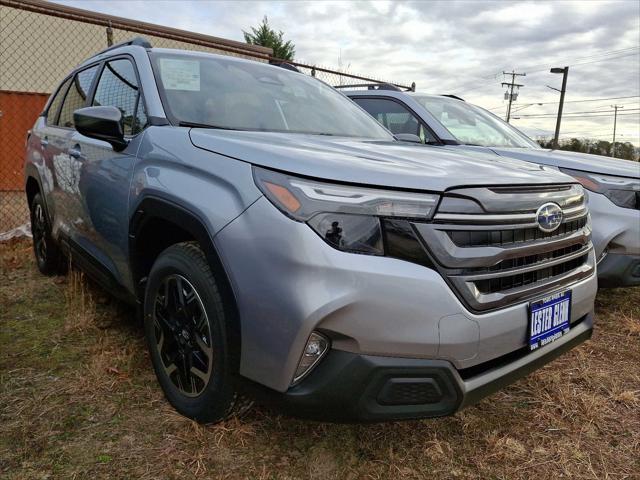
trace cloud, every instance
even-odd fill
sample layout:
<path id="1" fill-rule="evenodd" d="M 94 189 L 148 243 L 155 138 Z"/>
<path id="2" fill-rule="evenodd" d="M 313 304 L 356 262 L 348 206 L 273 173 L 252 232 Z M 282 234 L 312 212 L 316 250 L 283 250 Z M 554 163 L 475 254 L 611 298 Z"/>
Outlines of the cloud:
<path id="1" fill-rule="evenodd" d="M 517 104 L 558 102 L 558 93 L 545 86 L 560 87 L 561 76 L 548 73 L 548 67 L 570 65 L 566 101 L 640 95 L 640 56 L 637 48 L 640 43 L 640 5 L 633 1 L 562 1 L 550 2 L 454 1 L 404 2 L 330 1 L 324 2 L 304 1 L 288 2 L 248 1 L 237 2 L 112 0 L 108 2 L 92 0 L 58 0 L 63 4 L 242 41 L 242 30 L 258 24 L 264 15 L 268 15 L 271 24 L 295 42 L 297 59 L 318 65 L 347 67 L 352 72 L 407 84 L 415 81 L 419 89 L 431 93 L 456 93 L 468 100 L 503 114 L 502 70 L 527 72 Z M 613 117 L 567 118 L 563 120 L 563 131 L 602 135 L 612 132 Z M 624 105 L 627 110 L 640 107 L 640 97 L 589 103 L 566 103 L 565 111 L 609 110 L 614 101 Z M 523 116 L 512 123 L 530 132 L 553 132 L 555 125 L 553 117 L 537 118 Z M 640 134 L 639 115 L 619 116 L 618 132 L 636 143 Z M 522 114 L 554 114 L 558 105 L 528 106 Z M 624 50 L 616 54 L 601 54 Z"/>

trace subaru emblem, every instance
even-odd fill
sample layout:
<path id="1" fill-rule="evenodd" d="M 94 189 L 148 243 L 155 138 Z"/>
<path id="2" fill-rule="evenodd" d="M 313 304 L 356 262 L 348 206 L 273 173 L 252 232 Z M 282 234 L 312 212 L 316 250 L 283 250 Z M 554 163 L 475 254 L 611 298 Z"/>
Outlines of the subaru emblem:
<path id="1" fill-rule="evenodd" d="M 536 219 L 539 229 L 544 232 L 553 232 L 559 227 L 563 219 L 563 212 L 559 205 L 555 203 L 546 203 L 539 208 L 536 213 Z"/>

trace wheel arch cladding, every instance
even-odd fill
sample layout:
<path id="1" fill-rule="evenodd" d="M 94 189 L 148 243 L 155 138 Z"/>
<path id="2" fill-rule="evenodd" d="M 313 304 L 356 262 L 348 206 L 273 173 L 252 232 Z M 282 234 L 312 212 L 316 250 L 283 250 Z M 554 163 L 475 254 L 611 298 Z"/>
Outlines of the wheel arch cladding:
<path id="1" fill-rule="evenodd" d="M 25 187 L 25 192 L 27 197 L 27 201 L 29 206 L 30 207 L 36 194 L 41 193 L 41 189 L 38 181 L 31 175 L 29 175 L 26 180 Z"/>
<path id="2" fill-rule="evenodd" d="M 150 196 L 143 199 L 135 210 L 130 220 L 129 229 L 129 261 L 138 299 L 143 300 L 145 280 L 155 260 L 162 251 L 174 244 L 187 241 L 196 241 L 203 251 L 220 289 L 225 305 L 225 314 L 228 320 L 229 336 L 234 351 L 239 355 L 241 345 L 240 322 L 236 299 L 230 280 L 204 221 L 196 214 L 166 199 Z"/>

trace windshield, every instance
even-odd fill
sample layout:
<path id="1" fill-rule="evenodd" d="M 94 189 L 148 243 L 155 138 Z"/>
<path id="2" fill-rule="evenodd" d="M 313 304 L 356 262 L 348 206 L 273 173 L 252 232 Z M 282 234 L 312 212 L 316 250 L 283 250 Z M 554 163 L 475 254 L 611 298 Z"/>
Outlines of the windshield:
<path id="1" fill-rule="evenodd" d="M 446 97 L 420 96 L 413 97 L 422 105 L 458 140 L 463 144 L 493 147 L 540 148 L 536 143 L 507 123 L 487 111 L 459 100 Z"/>
<path id="2" fill-rule="evenodd" d="M 226 129 L 345 136 L 392 140 L 392 136 L 373 119 L 347 98 L 327 85 L 313 78 L 275 66 L 203 54 L 181 54 L 154 52 L 150 54 L 165 109 L 173 123 L 195 126 L 200 125 Z"/>

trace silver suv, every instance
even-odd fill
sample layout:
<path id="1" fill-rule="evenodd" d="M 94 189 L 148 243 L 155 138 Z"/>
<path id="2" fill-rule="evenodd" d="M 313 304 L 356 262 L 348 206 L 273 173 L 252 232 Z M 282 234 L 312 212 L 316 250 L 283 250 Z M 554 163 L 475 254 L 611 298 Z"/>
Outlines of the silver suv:
<path id="1" fill-rule="evenodd" d="M 640 163 L 584 153 L 544 149 L 517 129 L 489 112 L 454 96 L 406 92 L 389 85 L 362 90 L 349 90 L 344 92 L 397 136 L 409 135 L 419 138 L 421 142 L 460 152 L 469 150 L 521 160 L 556 168 L 578 180 L 588 191 L 588 202 L 593 221 L 593 240 L 598 266 L 599 285 L 605 287 L 619 287 L 640 285 Z"/>
<path id="2" fill-rule="evenodd" d="M 35 256 L 43 274 L 59 272 L 66 256 L 117 296 L 141 308 L 152 363 L 167 400 L 181 413 L 202 422 L 218 421 L 241 409 L 247 394 L 260 396 L 296 414 L 336 420 L 384 420 L 448 415 L 544 364 L 591 336 L 596 277 L 588 211 L 582 187 L 572 178 L 539 166 L 496 158 L 480 162 L 470 152 L 464 155 L 400 142 L 351 101 L 316 79 L 274 66 L 229 57 L 153 48 L 141 38 L 97 54 L 72 71 L 52 96 L 27 139 L 26 191 L 31 208 Z"/>

